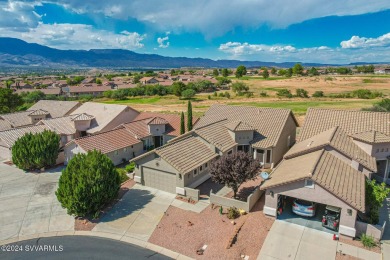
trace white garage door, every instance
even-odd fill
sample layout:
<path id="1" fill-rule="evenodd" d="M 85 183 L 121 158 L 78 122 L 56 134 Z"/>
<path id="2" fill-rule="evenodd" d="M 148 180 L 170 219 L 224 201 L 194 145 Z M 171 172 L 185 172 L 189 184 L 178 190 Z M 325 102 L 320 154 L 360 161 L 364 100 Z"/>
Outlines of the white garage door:
<path id="1" fill-rule="evenodd" d="M 143 184 L 146 186 L 152 187 L 161 190 L 172 193 L 176 194 L 176 176 L 177 175 L 168 173 L 145 167 L 143 167 Z"/>

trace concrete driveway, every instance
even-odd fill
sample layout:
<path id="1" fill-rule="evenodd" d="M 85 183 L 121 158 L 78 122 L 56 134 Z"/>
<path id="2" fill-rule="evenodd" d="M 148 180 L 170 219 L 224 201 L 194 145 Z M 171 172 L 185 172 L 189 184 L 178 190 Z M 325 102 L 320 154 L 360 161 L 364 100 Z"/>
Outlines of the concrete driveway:
<path id="1" fill-rule="evenodd" d="M 26 173 L 14 166 L 10 166 L 0 162 L 0 240 L 4 240 L 14 238 L 21 236 L 27 236 L 45 232 L 64 231 L 70 231 L 74 230 L 74 218 L 66 214 L 66 210 L 62 209 L 60 204 L 57 200 L 55 194 L 59 177 L 61 173 L 61 168 L 57 168 L 48 172 L 38 174 Z"/>
<path id="2" fill-rule="evenodd" d="M 170 205 L 175 199 L 175 195 L 137 184 L 123 196 L 123 197 L 100 221 L 100 223 L 96 225 L 92 231 L 99 232 L 107 232 L 112 234 L 134 238 L 147 242 L 157 225 Z"/>
<path id="3" fill-rule="evenodd" d="M 337 242 L 332 240 L 332 235 L 327 233 L 318 231 L 313 229 L 283 221 L 276 220 L 273 225 L 264 243 L 258 258 L 262 260 L 273 259 L 320 259 L 328 260 L 331 259 L 335 259 L 336 254 Z"/>
<path id="4" fill-rule="evenodd" d="M 294 224 L 283 221 L 276 220 L 270 230 L 257 259 L 260 260 L 278 260 L 293 259 L 298 260 L 302 259 L 309 260 L 334 260 L 336 256 L 336 252 L 341 252 L 344 254 L 355 257 L 359 259 L 376 260 L 382 259 L 381 258 L 380 254 L 376 253 L 360 248 L 336 241 L 332 239 L 332 234 L 299 225 Z"/>

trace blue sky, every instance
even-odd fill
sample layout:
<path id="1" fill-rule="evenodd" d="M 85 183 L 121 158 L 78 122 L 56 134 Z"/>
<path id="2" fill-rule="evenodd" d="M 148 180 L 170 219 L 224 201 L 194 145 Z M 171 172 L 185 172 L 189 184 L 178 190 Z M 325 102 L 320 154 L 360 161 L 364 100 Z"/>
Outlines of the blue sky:
<path id="1" fill-rule="evenodd" d="M 142 53 L 152 53 L 169 56 L 201 57 L 215 59 L 230 59 L 272 61 L 276 62 L 293 61 L 346 64 L 352 62 L 390 62 L 390 1 L 336 0 L 302 0 L 298 1 L 278 0 L 199 0 L 195 1 L 173 0 L 106 0 L 102 1 L 86 0 L 66 0 L 50 1 L 28 0 L 22 1 L 0 0 L 0 37 L 14 37 L 60 49 L 81 49 L 118 48 L 131 50 Z"/>

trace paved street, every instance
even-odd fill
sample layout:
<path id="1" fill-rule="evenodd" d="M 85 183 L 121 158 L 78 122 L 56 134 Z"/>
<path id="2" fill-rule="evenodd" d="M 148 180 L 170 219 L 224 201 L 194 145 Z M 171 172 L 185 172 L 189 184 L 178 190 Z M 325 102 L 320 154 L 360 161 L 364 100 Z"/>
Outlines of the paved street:
<path id="1" fill-rule="evenodd" d="M 173 259 L 168 257 L 147 249 L 119 241 L 104 238 L 80 236 L 66 236 L 62 237 L 57 237 L 34 239 L 11 244 L 11 246 L 18 246 L 18 248 L 22 248 L 25 250 L 18 252 L 4 252 L 0 251 L 0 259 L 6 260 L 17 259 L 153 259 Z M 51 246 L 52 252 L 39 247 L 40 246 Z M 30 249 L 35 245 L 33 253 Z"/>
<path id="2" fill-rule="evenodd" d="M 4 240 L 21 236 L 26 236 L 38 233 L 60 231 L 67 231 L 74 230 L 74 218 L 66 214 L 66 210 L 62 209 L 56 198 L 55 193 L 61 169 L 59 168 L 48 172 L 37 174 L 27 173 L 13 166 L 9 166 L 1 162 L 0 163 L 0 240 Z"/>
<path id="3" fill-rule="evenodd" d="M 362 249 L 332 240 L 332 234 L 290 223 L 284 221 L 276 220 L 273 225 L 265 241 L 257 259 L 262 260 L 279 260 L 292 259 L 301 260 L 299 259 L 312 260 L 334 260 L 336 256 L 336 252 L 340 251 L 346 254 L 362 259 L 372 260 L 381 259 L 379 254 Z"/>

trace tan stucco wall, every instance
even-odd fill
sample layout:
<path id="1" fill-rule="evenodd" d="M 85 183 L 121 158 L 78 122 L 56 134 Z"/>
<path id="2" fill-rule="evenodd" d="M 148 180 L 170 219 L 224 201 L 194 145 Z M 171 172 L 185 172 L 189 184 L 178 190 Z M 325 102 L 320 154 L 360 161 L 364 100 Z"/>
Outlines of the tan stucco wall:
<path id="1" fill-rule="evenodd" d="M 115 151 L 105 154 L 113 161 L 114 165 L 118 165 L 122 163 L 123 158 L 127 161 L 133 158 L 133 151 L 135 154 L 135 156 L 139 156 L 143 153 L 142 144 L 143 143 L 140 143 L 133 145 L 133 149 L 131 146 L 127 147 L 127 151 L 124 151 L 124 148 L 118 150 L 118 155 L 115 154 Z M 65 164 L 67 164 L 76 154 L 81 153 L 86 153 L 86 151 L 81 148 L 74 143 L 71 143 L 64 148 L 65 156 Z"/>
<path id="2" fill-rule="evenodd" d="M 231 134 L 235 140 L 235 142 L 239 144 L 240 145 L 248 145 L 253 139 L 253 135 L 254 131 L 237 131 L 232 134 Z M 229 130 L 230 133 L 232 133 L 232 131 Z"/>
<path id="3" fill-rule="evenodd" d="M 105 154 L 113 161 L 114 165 L 118 165 L 122 163 L 123 163 L 123 158 L 127 163 L 130 159 L 134 158 L 133 156 L 133 152 L 135 153 L 135 157 L 140 155 L 144 152 L 143 151 L 142 143 L 139 143 L 132 146 L 127 147 L 126 146 L 127 150 L 126 152 L 124 148 L 118 150 L 117 149 L 118 153 L 116 156 L 115 151 Z"/>
<path id="4" fill-rule="evenodd" d="M 324 204 L 338 207 L 342 208 L 340 220 L 340 225 L 355 229 L 355 224 L 357 211 L 335 196 L 316 184 L 315 183 L 314 188 L 308 188 L 304 186 L 305 182 L 303 181 L 296 182 L 268 189 L 266 192 L 265 206 L 269 208 L 276 209 L 277 205 L 277 195 L 283 195 Z M 352 214 L 350 217 L 347 212 L 348 208 L 352 210 Z M 274 194 L 273 198 L 270 194 L 272 190 Z"/>
<path id="5" fill-rule="evenodd" d="M 296 138 L 296 125 L 294 120 L 292 116 L 290 114 L 288 118 L 286 121 L 285 125 L 282 130 L 280 137 L 276 145 L 272 150 L 272 155 L 271 162 L 274 163 L 274 166 L 281 161 L 284 155 L 295 142 Z M 290 136 L 290 146 L 288 146 L 288 136 Z"/>
<path id="6" fill-rule="evenodd" d="M 118 115 L 108 124 L 99 132 L 104 132 L 113 129 L 121 124 L 126 123 L 128 123 L 134 120 L 137 115 L 138 117 L 139 113 L 139 112 L 135 110 L 128 107 Z"/>
<path id="7" fill-rule="evenodd" d="M 149 125 L 149 133 L 154 136 L 161 136 L 165 131 L 165 126 L 164 124 L 161 124 L 157 125 Z"/>
<path id="8" fill-rule="evenodd" d="M 91 124 L 91 120 L 78 120 L 73 122 L 75 127 L 77 130 L 78 131 L 87 131 L 89 128 Z"/>
<path id="9" fill-rule="evenodd" d="M 381 144 L 374 144 L 373 147 L 373 151 L 372 156 L 379 160 L 383 160 L 390 156 L 390 143 L 383 143 Z"/>

